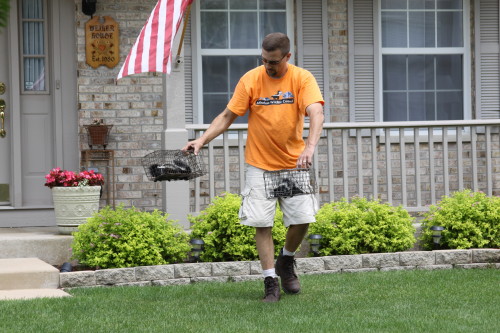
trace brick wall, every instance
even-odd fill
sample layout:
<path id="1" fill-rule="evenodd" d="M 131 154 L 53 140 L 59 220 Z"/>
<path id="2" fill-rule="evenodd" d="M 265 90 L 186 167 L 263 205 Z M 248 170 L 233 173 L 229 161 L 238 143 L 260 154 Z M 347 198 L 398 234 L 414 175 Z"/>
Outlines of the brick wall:
<path id="1" fill-rule="evenodd" d="M 330 84 L 330 95 L 323 98 L 329 98 L 331 105 L 330 119 L 324 121 L 337 122 L 345 122 L 349 121 L 349 108 L 348 71 L 348 25 L 347 0 L 328 0 L 328 17 L 329 43 L 328 48 L 329 52 Z"/>
<path id="2" fill-rule="evenodd" d="M 102 118 L 106 124 L 113 124 L 108 148 L 115 151 L 115 161 L 116 203 L 150 210 L 161 207 L 161 184 L 151 182 L 146 180 L 144 171 L 139 159 L 149 152 L 161 148 L 161 133 L 163 129 L 163 80 L 162 75 L 142 74 L 124 78 L 117 82 L 116 77 L 123 62 L 157 0 L 101 0 L 97 2 L 96 16 L 110 16 L 119 23 L 120 35 L 120 62 L 113 70 L 103 66 L 94 69 L 86 64 L 85 51 L 85 24 L 90 18 L 81 12 L 81 1 L 75 0 L 76 12 L 77 53 L 78 69 L 78 102 L 80 133 L 80 149 L 88 149 L 87 138 L 83 125 L 90 124 L 93 118 Z M 102 170 L 104 163 L 93 163 Z"/>

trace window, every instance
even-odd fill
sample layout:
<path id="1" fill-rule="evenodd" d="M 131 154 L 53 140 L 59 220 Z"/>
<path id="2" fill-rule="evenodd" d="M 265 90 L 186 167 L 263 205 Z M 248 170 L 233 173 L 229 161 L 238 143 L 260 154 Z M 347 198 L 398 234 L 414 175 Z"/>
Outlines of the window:
<path id="1" fill-rule="evenodd" d="M 381 61 L 382 101 L 383 121 L 419 121 L 442 120 L 459 120 L 467 117 L 464 107 L 467 97 L 469 77 L 467 44 L 468 16 L 462 0 L 380 0 Z"/>
<path id="2" fill-rule="evenodd" d="M 21 46 L 22 58 L 21 62 L 22 70 L 22 93 L 44 93 L 48 92 L 47 75 L 47 68 L 46 21 L 46 4 L 44 0 L 22 0 L 20 11 L 22 38 Z"/>
<path id="3" fill-rule="evenodd" d="M 197 95 L 198 123 L 210 123 L 226 106 L 240 77 L 247 71 L 260 65 L 259 58 L 261 54 L 261 44 L 263 37 L 269 33 L 278 31 L 286 33 L 290 37 L 294 36 L 290 22 L 292 9 L 292 1 L 288 0 L 201 0 L 194 3 L 198 5 L 197 16 L 197 36 L 197 68 L 201 69 L 201 75 L 197 76 Z M 236 121 L 246 123 L 247 117 L 238 117 Z M 291 37 L 291 45 L 293 41 Z"/>

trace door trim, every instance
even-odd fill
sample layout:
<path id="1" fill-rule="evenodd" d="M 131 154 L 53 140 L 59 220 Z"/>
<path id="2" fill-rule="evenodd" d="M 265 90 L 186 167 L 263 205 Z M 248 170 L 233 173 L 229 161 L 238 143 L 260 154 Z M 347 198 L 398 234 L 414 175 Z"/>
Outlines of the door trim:
<path id="1" fill-rule="evenodd" d="M 21 153 L 21 128 L 20 95 L 20 81 L 19 42 L 17 36 L 19 35 L 18 18 L 18 0 L 11 0 L 9 18 L 9 22 L 6 30 L 8 42 L 10 49 L 8 62 L 9 66 L 9 78 L 10 86 L 7 87 L 10 103 L 10 116 L 11 120 L 10 124 L 11 146 L 11 203 L 12 207 L 22 207 L 22 200 Z"/>

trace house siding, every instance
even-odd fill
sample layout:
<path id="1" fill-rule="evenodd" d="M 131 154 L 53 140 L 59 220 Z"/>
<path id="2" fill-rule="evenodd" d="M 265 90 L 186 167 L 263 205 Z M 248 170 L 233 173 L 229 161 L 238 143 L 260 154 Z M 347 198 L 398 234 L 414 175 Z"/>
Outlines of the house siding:
<path id="1" fill-rule="evenodd" d="M 93 118 L 102 118 L 106 124 L 114 125 L 107 148 L 115 151 L 115 203 L 150 210 L 162 208 L 162 185 L 147 180 L 140 160 L 145 154 L 162 148 L 162 133 L 164 128 L 163 83 L 162 75 L 148 74 L 139 74 L 116 80 L 119 69 L 157 1 L 153 0 L 136 1 L 102 0 L 98 1 L 95 16 L 111 16 L 120 26 L 120 63 L 112 70 L 102 65 L 95 70 L 86 64 L 85 51 L 85 24 L 90 18 L 81 12 L 82 1 L 75 0 L 76 15 L 77 55 L 78 66 L 77 73 L 79 136 L 79 150 L 89 149 L 87 137 L 83 126 L 91 123 Z M 328 0 L 328 39 L 330 87 L 325 95 L 330 105 L 330 119 L 326 121 L 348 121 L 348 113 L 347 0 Z M 224 172 L 215 171 L 217 193 L 223 192 Z M 239 192 L 239 179 L 232 179 L 231 191 Z M 93 162 L 92 166 L 105 170 L 103 162 Z M 238 171 L 238 165 L 231 165 L 231 171 Z M 218 160 L 216 164 L 220 169 L 224 163 Z M 208 184 L 202 183 L 202 187 L 208 191 Z M 190 113 L 187 122 L 192 122 L 192 113 Z M 189 38 L 185 50 L 190 50 Z M 192 105 L 190 100 L 186 106 Z M 236 150 L 230 154 L 238 154 Z"/>

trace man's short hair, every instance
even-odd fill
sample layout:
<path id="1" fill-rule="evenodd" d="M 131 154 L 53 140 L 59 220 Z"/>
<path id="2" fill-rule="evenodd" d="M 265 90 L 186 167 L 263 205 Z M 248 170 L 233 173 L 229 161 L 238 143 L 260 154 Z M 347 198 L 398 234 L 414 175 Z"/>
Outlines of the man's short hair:
<path id="1" fill-rule="evenodd" d="M 276 33 L 271 33 L 266 36 L 265 37 L 262 43 L 262 47 L 265 51 L 270 52 L 274 51 L 278 49 L 281 51 L 282 55 L 287 55 L 290 51 L 290 41 L 288 37 L 284 34 L 279 32 L 274 32 Z"/>

